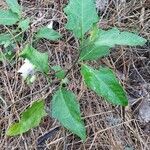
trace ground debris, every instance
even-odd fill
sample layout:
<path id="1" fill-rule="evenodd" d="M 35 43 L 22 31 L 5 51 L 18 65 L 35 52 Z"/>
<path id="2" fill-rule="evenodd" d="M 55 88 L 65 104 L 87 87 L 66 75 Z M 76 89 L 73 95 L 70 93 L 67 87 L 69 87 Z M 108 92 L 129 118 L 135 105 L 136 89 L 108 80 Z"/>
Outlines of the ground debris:
<path id="1" fill-rule="evenodd" d="M 149 123 L 150 121 L 150 99 L 145 99 L 145 100 L 141 105 L 139 109 L 139 119 L 142 123 L 143 122 Z"/>

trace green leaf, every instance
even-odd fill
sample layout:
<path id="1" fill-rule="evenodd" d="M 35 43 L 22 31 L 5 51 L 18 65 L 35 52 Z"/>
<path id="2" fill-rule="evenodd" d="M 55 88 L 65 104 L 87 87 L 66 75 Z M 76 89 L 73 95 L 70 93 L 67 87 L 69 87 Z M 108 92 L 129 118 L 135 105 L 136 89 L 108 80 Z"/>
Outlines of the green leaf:
<path id="1" fill-rule="evenodd" d="M 79 136 L 82 140 L 85 140 L 86 138 L 86 130 L 83 121 L 81 119 L 79 105 L 77 102 L 75 95 L 70 91 L 65 89 L 66 88 L 62 88 L 58 90 L 53 97 L 52 102 L 52 116 L 60 121 L 61 124 L 65 127 L 71 131 L 75 134 Z"/>
<path id="2" fill-rule="evenodd" d="M 113 104 L 118 105 L 127 106 L 128 104 L 127 96 L 122 87 L 119 83 L 114 74 L 109 68 L 103 67 L 102 67 L 98 70 L 96 70 L 91 67 L 86 65 L 82 65 L 81 69 L 81 73 L 87 86 L 92 90 L 96 92 L 98 95 L 103 97 L 107 100 Z"/>
<path id="3" fill-rule="evenodd" d="M 81 46 L 81 51 L 79 61 L 88 60 L 95 60 L 102 57 L 109 55 L 110 51 L 110 47 L 106 46 L 99 46 L 95 45 L 95 41 L 96 41 L 98 36 L 99 30 L 96 24 L 94 24 L 90 32 L 90 34 L 89 38 L 84 41 L 82 47 Z"/>
<path id="4" fill-rule="evenodd" d="M 74 35 L 78 38 L 83 38 L 84 34 L 92 27 L 92 25 L 98 21 L 98 14 L 97 16 L 94 0 L 70 0 L 69 4 L 67 6 L 64 10 L 64 11 L 67 15 L 68 23 L 67 21 L 66 28 L 73 31 Z"/>
<path id="5" fill-rule="evenodd" d="M 21 8 L 17 1 L 18 0 L 6 0 L 6 2 L 9 7 L 12 11 L 12 12 L 17 13 L 20 17 L 21 13 Z"/>
<path id="6" fill-rule="evenodd" d="M 2 33 L 1 35 L 0 33 L 0 45 L 5 43 L 11 41 L 12 37 L 11 35 L 6 33 Z"/>
<path id="7" fill-rule="evenodd" d="M 16 23 L 19 19 L 17 14 L 12 12 L 13 11 L 7 10 L 0 10 L 0 24 L 5 25 L 12 25 Z"/>
<path id="8" fill-rule="evenodd" d="M 29 28 L 30 20 L 29 18 L 26 19 L 19 22 L 19 28 L 21 28 L 23 32 L 27 30 Z"/>
<path id="9" fill-rule="evenodd" d="M 101 30 L 100 30 L 96 27 L 95 26 L 91 32 L 90 32 L 91 34 L 89 38 L 84 41 L 83 46 L 81 49 L 80 57 L 80 61 L 87 60 L 95 60 L 102 57 L 109 55 L 110 51 L 110 48 L 114 47 L 116 45 L 123 45 L 134 46 L 141 45 L 141 46 L 145 44 L 147 40 L 135 34 L 128 32 L 121 32 L 116 28 L 111 29 L 107 31 Z"/>
<path id="10" fill-rule="evenodd" d="M 59 33 L 54 30 L 47 27 L 44 27 L 40 28 L 37 32 L 36 37 L 39 38 L 43 38 L 54 41 L 61 37 Z"/>
<path id="11" fill-rule="evenodd" d="M 3 62 L 5 59 L 5 54 L 4 56 L 3 52 L 0 52 L 0 62 Z"/>
<path id="12" fill-rule="evenodd" d="M 42 117 L 46 116 L 46 113 L 44 107 L 44 102 L 43 100 L 39 100 L 35 102 L 34 102 L 31 107 L 28 108 L 22 113 L 20 121 L 17 123 L 12 124 L 8 129 L 6 133 L 9 136 L 15 136 L 23 133 L 28 131 L 30 129 L 38 126 L 41 121 Z"/>
<path id="13" fill-rule="evenodd" d="M 96 41 L 95 40 L 95 45 L 98 46 L 103 46 L 114 47 L 116 45 L 120 45 L 135 46 L 140 45 L 140 46 L 144 45 L 147 41 L 147 40 L 135 34 L 128 32 L 124 31 L 122 32 L 117 29 L 118 28 L 115 28 L 111 29 L 107 31 L 101 30 L 99 31 L 99 35 Z"/>
<path id="14" fill-rule="evenodd" d="M 65 76 L 65 71 L 60 67 L 62 66 L 57 65 L 55 66 L 52 67 L 52 68 L 55 72 L 55 76 L 60 79 L 63 79 Z"/>
<path id="15" fill-rule="evenodd" d="M 31 46 L 30 45 L 26 45 L 26 46 L 20 54 L 20 56 L 27 59 L 34 65 L 35 65 L 38 70 L 42 72 L 47 73 L 49 69 L 48 62 L 48 53 L 42 53 L 38 51 Z"/>
<path id="16" fill-rule="evenodd" d="M 10 62 L 10 64 L 13 59 L 15 55 L 15 50 L 14 52 L 15 46 L 14 44 L 8 44 L 10 45 L 6 45 L 8 46 L 4 48 L 4 52 L 1 52 L 0 55 L 0 61 L 5 61 L 3 60 L 7 61 L 6 60 Z M 4 44 L 4 46 L 5 46 L 5 45 Z"/>
<path id="17" fill-rule="evenodd" d="M 88 41 L 87 39 L 85 43 L 84 41 L 83 48 L 81 50 L 79 61 L 88 60 L 95 60 L 102 57 L 109 55 L 110 51 L 110 47 L 106 46 L 96 46 L 92 40 L 91 42 L 89 38 Z"/>

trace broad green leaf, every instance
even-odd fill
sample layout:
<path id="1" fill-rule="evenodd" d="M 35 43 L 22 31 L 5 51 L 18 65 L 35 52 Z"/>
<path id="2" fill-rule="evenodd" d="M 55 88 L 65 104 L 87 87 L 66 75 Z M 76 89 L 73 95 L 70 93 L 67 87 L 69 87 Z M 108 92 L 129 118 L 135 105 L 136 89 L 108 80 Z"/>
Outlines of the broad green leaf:
<path id="1" fill-rule="evenodd" d="M 42 53 L 38 51 L 31 46 L 30 45 L 26 45 L 26 46 L 20 54 L 20 56 L 27 59 L 34 65 L 35 65 L 38 70 L 42 72 L 47 73 L 49 69 L 48 62 L 48 53 Z"/>
<path id="2" fill-rule="evenodd" d="M 88 60 L 95 60 L 102 57 L 109 55 L 110 51 L 110 47 L 106 46 L 99 46 L 95 45 L 95 41 L 96 41 L 99 35 L 98 32 L 99 34 L 99 30 L 96 24 L 94 24 L 90 32 L 90 34 L 89 38 L 84 41 L 82 47 L 81 46 L 81 51 L 79 61 Z"/>
<path id="3" fill-rule="evenodd" d="M 52 68 L 55 72 L 55 76 L 60 79 L 63 79 L 65 76 L 65 71 L 58 65 L 54 66 Z"/>
<path id="4" fill-rule="evenodd" d="M 106 46 L 96 46 L 93 41 L 90 41 L 90 38 L 89 40 L 85 40 L 87 41 L 83 44 L 83 48 L 81 50 L 79 61 L 88 60 L 95 60 L 102 57 L 109 55 L 110 51 L 110 47 Z"/>
<path id="5" fill-rule="evenodd" d="M 65 127 L 71 131 L 75 134 L 79 136 L 82 140 L 85 140 L 86 138 L 86 130 L 83 121 L 81 120 L 79 104 L 78 104 L 75 96 L 71 91 L 64 89 L 66 88 L 62 88 L 58 90 L 53 97 L 52 102 L 52 116 L 60 121 L 61 124 Z"/>
<path id="6" fill-rule="evenodd" d="M 87 86 L 92 90 L 96 92 L 98 95 L 103 97 L 107 100 L 113 104 L 118 105 L 126 106 L 128 105 L 128 101 L 125 93 L 122 87 L 119 83 L 114 74 L 109 68 L 103 67 L 102 67 L 98 70 L 94 69 L 91 67 L 86 65 L 82 65 L 81 69 L 81 73 Z"/>
<path id="7" fill-rule="evenodd" d="M 83 38 L 84 34 L 92 27 L 92 25 L 98 21 L 98 16 L 96 12 L 96 10 L 94 0 L 70 0 L 69 4 L 67 6 L 64 10 L 65 14 L 66 12 L 68 23 L 67 21 L 66 28 L 68 29 L 72 31 L 73 31 L 74 35 L 78 38 Z"/>
<path id="8" fill-rule="evenodd" d="M 83 42 L 83 48 L 81 48 L 80 59 L 80 61 L 85 60 L 95 60 L 102 57 L 109 55 L 110 51 L 110 48 L 114 47 L 116 45 L 121 45 L 134 46 L 141 45 L 145 44 L 146 41 L 147 40 L 135 34 L 128 32 L 121 32 L 116 28 L 111 29 L 107 31 L 96 29 L 98 28 L 94 27 L 89 38 Z"/>
<path id="9" fill-rule="evenodd" d="M 19 28 L 21 28 L 23 32 L 27 30 L 29 27 L 30 19 L 28 18 L 19 22 Z"/>
<path id="10" fill-rule="evenodd" d="M 110 51 L 110 48 L 106 46 L 103 46 L 97 47 L 94 45 L 87 47 L 84 49 L 83 50 L 80 55 L 80 57 L 79 61 L 86 60 L 95 60 L 102 57 L 109 55 Z"/>
<path id="11" fill-rule="evenodd" d="M 43 38 L 54 41 L 61 37 L 59 33 L 54 30 L 47 27 L 44 27 L 40 28 L 37 32 L 36 37 L 39 38 Z"/>
<path id="12" fill-rule="evenodd" d="M 38 126 L 41 121 L 42 117 L 46 116 L 46 113 L 44 107 L 44 102 L 43 100 L 39 100 L 35 102 L 34 102 L 31 107 L 28 108 L 22 113 L 20 121 L 17 123 L 12 124 L 8 129 L 6 133 L 9 136 L 15 136 L 26 132 L 30 129 Z"/>
<path id="13" fill-rule="evenodd" d="M 114 47 L 116 45 L 120 45 L 135 46 L 139 45 L 141 46 L 145 44 L 147 40 L 133 33 L 128 32 L 124 31 L 122 32 L 117 29 L 118 28 L 114 28 L 106 31 L 102 30 L 99 31 L 99 35 L 96 41 L 95 40 L 95 45 L 98 46 L 103 46 Z"/>
<path id="14" fill-rule="evenodd" d="M 17 13 L 20 17 L 21 13 L 21 8 L 17 1 L 18 0 L 5 0 L 7 4 L 12 11 L 12 12 Z"/>
<path id="15" fill-rule="evenodd" d="M 19 19 L 17 14 L 12 12 L 13 11 L 7 10 L 0 10 L 0 24 L 5 25 L 12 25 L 16 23 Z"/>

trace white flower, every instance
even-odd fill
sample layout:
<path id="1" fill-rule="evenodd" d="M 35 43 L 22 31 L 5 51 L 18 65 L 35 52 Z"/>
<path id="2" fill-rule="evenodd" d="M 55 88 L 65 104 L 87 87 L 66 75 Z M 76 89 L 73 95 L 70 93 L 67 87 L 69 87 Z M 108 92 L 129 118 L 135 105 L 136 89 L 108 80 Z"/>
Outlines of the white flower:
<path id="1" fill-rule="evenodd" d="M 29 75 L 32 76 L 34 75 L 35 71 L 35 67 L 28 59 L 25 59 L 24 63 L 25 62 L 18 71 L 18 73 L 21 73 L 21 76 L 24 78 L 22 79 L 26 79 Z"/>
<path id="2" fill-rule="evenodd" d="M 52 29 L 53 29 L 53 21 L 51 21 L 47 26 L 47 28 Z"/>

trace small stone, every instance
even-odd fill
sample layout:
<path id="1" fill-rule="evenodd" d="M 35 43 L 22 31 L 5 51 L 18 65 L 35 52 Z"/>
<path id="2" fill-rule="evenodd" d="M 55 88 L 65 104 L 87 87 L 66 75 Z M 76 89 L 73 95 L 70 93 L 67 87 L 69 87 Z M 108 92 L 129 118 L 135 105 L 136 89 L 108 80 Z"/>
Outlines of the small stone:
<path id="1" fill-rule="evenodd" d="M 146 101 L 142 103 L 140 108 L 139 109 L 139 119 L 147 123 L 150 122 L 150 100 L 148 101 L 147 99 Z"/>

